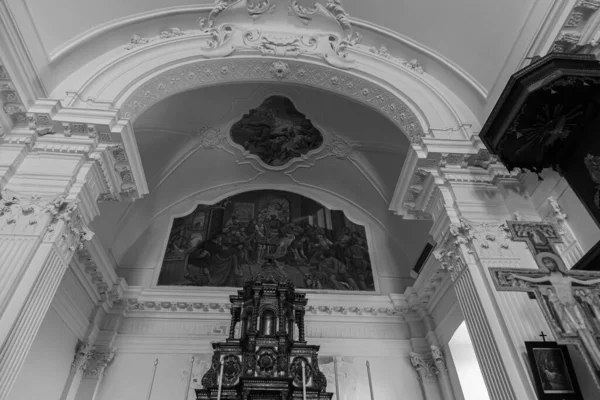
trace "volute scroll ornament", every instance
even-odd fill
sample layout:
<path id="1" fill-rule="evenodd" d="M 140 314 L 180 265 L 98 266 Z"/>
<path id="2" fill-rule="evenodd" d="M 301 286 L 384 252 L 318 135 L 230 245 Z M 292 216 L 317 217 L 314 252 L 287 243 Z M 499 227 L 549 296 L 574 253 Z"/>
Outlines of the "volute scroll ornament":
<path id="1" fill-rule="evenodd" d="M 436 366 L 434 360 L 424 355 L 414 352 L 410 352 L 410 360 L 413 367 L 417 373 L 420 379 L 431 379 L 436 377 L 440 373 Z"/>

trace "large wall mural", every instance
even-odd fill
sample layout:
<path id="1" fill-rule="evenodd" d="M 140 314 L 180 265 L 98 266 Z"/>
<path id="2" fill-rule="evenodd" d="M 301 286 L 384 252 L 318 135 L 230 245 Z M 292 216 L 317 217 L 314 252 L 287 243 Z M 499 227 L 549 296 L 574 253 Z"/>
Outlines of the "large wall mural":
<path id="1" fill-rule="evenodd" d="M 259 107 L 252 109 L 230 128 L 232 141 L 242 146 L 252 154 L 256 155 L 265 163 L 272 166 L 280 166 L 295 158 L 300 157 L 312 150 L 319 148 L 323 142 L 323 136 L 304 115 L 297 110 L 288 98 L 281 96 L 270 96 Z"/>
<path id="2" fill-rule="evenodd" d="M 258 272 L 266 259 L 273 259 L 298 288 L 373 291 L 375 286 L 364 227 L 355 224 L 348 220 L 342 211 L 331 210 L 310 199 L 295 193 L 270 190 L 260 190 L 239 194 L 212 205 L 199 205 L 191 214 L 174 220 L 172 226 L 157 285 L 237 287 L 242 286 L 245 280 Z"/>

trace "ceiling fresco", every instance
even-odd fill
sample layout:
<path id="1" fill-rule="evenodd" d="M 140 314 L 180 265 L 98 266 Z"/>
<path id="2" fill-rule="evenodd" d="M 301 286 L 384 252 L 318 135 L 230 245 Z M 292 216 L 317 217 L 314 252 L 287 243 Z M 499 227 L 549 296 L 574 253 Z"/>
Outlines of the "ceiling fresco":
<path id="1" fill-rule="evenodd" d="M 232 140 L 251 153 L 256 155 L 265 163 L 272 166 L 281 166 L 292 160 L 320 147 L 323 142 L 323 135 L 303 114 L 299 112 L 288 98 L 281 96 L 272 96 L 264 100 L 261 105 L 251 110 L 232 126 L 230 132 Z"/>
<path id="2" fill-rule="evenodd" d="M 295 193 L 271 190 L 259 190 L 238 194 L 212 205 L 200 205 L 191 213 L 173 221 L 157 285 L 237 287 L 242 286 L 245 281 L 258 272 L 267 259 L 274 260 L 283 273 L 299 288 L 315 289 L 375 291 L 365 228 L 349 221 L 342 211 L 331 210 L 310 199 Z"/>

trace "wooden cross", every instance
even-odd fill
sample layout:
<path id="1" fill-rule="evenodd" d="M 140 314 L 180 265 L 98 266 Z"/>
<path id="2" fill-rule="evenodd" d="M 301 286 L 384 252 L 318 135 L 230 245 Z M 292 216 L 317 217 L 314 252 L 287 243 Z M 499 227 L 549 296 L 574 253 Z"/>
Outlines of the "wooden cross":
<path id="1" fill-rule="evenodd" d="M 561 243 L 562 241 L 554 226 L 550 224 L 538 222 L 520 221 L 506 221 L 513 241 L 525 242 L 532 253 L 536 255 L 542 252 L 549 252 L 557 254 L 554 243 Z"/>
<path id="2" fill-rule="evenodd" d="M 547 335 L 543 333 L 545 332 L 541 331 L 541 334 L 538 336 L 542 337 L 543 342 L 546 342 L 546 339 L 545 339 Z"/>
<path id="3" fill-rule="evenodd" d="M 534 256 L 539 269 L 525 269 L 489 268 L 497 291 L 513 291 L 534 292 L 541 287 L 545 289 L 553 286 L 550 277 L 554 272 L 559 273 L 570 280 L 575 287 L 588 288 L 600 287 L 594 278 L 600 278 L 600 273 L 592 271 L 567 270 L 562 259 L 554 248 L 554 243 L 559 243 L 561 240 L 553 225 L 536 222 L 522 221 L 508 221 L 508 225 L 513 241 L 519 241 L 526 242 Z"/>
<path id="4" fill-rule="evenodd" d="M 597 338 L 600 338 L 600 272 L 567 270 L 563 261 L 554 248 L 554 243 L 561 241 L 553 225 L 523 221 L 509 221 L 508 224 L 513 240 L 526 242 L 533 254 L 539 269 L 523 269 L 489 268 L 497 291 L 520 291 L 533 293 L 558 342 L 565 344 L 573 344 L 577 346 L 591 368 L 598 387 L 600 387 L 600 343 Z M 545 341 L 545 335 L 542 331 L 542 337 Z"/>

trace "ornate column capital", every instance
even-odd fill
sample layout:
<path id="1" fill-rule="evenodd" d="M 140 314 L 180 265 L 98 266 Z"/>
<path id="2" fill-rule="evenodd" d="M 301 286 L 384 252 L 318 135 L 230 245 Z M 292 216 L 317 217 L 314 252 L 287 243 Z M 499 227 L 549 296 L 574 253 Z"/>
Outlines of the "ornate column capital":
<path id="1" fill-rule="evenodd" d="M 441 262 L 441 267 L 451 273 L 454 280 L 463 269 L 466 263 L 473 261 L 472 259 L 475 254 L 481 259 L 498 258 L 498 259 L 517 258 L 511 248 L 510 233 L 506 221 L 489 222 L 481 223 L 473 223 L 464 218 L 460 217 L 457 222 L 450 224 L 448 233 L 437 249 L 433 253 L 434 257 Z"/>
<path id="2" fill-rule="evenodd" d="M 91 240 L 93 233 L 84 222 L 78 208 L 79 199 L 68 201 L 66 194 L 62 194 L 47 203 L 38 196 L 21 196 L 9 190 L 3 190 L 0 194 L 0 234 L 17 234 L 31 236 L 38 236 L 45 231 L 44 242 L 54 241 L 58 238 L 62 239 L 68 251 L 72 252 L 83 247 L 83 242 Z"/>
<path id="3" fill-rule="evenodd" d="M 430 345 L 431 352 L 433 361 L 436 366 L 438 373 L 442 371 L 446 371 L 447 369 L 444 356 L 441 349 L 437 346 L 433 345 Z"/>
<path id="4" fill-rule="evenodd" d="M 87 378 L 98 379 L 105 375 L 106 369 L 115 356 L 116 352 L 116 348 L 110 348 L 102 351 L 96 350 L 93 351 L 86 365 L 84 372 L 84 377 Z"/>
<path id="5" fill-rule="evenodd" d="M 446 238 L 445 241 L 440 244 L 436 250 L 432 253 L 436 260 L 438 260 L 442 269 L 449 272 L 453 281 L 458 277 L 466 265 L 461 253 L 459 242 L 451 232 Z"/>
<path id="6" fill-rule="evenodd" d="M 81 342 L 81 340 L 78 344 L 75 355 L 74 360 L 72 363 L 72 367 L 77 371 L 83 372 L 86 370 L 88 362 L 93 355 L 95 351 L 95 347 L 91 344 L 87 342 Z"/>
<path id="7" fill-rule="evenodd" d="M 410 355 L 410 360 L 413 367 L 417 373 L 419 377 L 419 379 L 425 381 L 425 380 L 429 381 L 434 380 L 439 373 L 439 371 L 434 360 L 427 355 L 411 352 Z"/>

